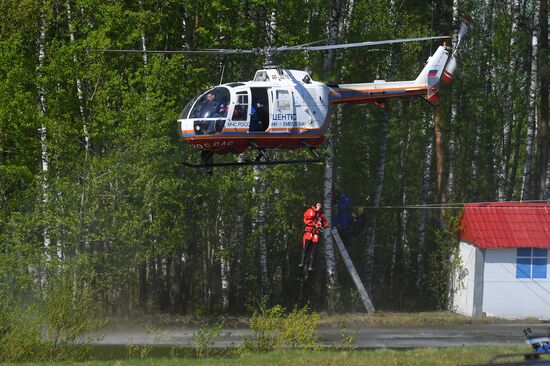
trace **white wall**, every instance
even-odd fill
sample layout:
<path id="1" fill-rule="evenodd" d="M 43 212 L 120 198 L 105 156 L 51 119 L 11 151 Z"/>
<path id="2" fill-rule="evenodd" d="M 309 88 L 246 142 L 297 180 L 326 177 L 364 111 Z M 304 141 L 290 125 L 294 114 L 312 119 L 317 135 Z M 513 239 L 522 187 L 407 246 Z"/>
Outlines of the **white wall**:
<path id="1" fill-rule="evenodd" d="M 459 253 L 461 260 L 461 268 L 454 271 L 453 278 L 454 289 L 452 310 L 458 313 L 469 316 L 473 316 L 473 301 L 475 272 L 475 262 L 476 248 L 472 245 L 468 244 L 464 242 L 460 242 Z"/>
<path id="2" fill-rule="evenodd" d="M 486 249 L 485 256 L 483 298 L 482 311 L 489 316 L 496 316 L 506 318 L 517 318 L 534 317 L 542 319 L 550 319 L 550 279 L 516 279 L 516 248 L 509 249 Z M 550 273 L 547 267 L 547 278 Z"/>

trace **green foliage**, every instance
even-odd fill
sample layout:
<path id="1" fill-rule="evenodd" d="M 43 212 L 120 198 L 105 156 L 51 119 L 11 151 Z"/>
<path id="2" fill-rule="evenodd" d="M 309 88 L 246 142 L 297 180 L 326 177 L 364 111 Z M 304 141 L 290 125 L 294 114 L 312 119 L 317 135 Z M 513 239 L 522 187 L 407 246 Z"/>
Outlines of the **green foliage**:
<path id="1" fill-rule="evenodd" d="M 211 354 L 216 337 L 220 336 L 224 325 L 223 321 L 211 327 L 209 326 L 205 326 L 201 327 L 198 331 L 194 332 L 191 339 L 191 343 L 197 357 L 202 359 L 207 357 Z"/>
<path id="2" fill-rule="evenodd" d="M 95 311 L 95 303 L 90 285 L 82 282 L 86 277 L 77 271 L 76 267 L 67 262 L 67 267 L 59 268 L 57 273 L 51 274 L 44 278 L 42 298 L 31 300 L 29 305 L 3 295 L 0 305 L 0 320 L 2 320 L 2 330 L 0 337 L 0 360 L 8 361 L 43 360 L 80 360 L 89 357 L 89 344 L 99 337 L 92 334 L 97 331 L 102 324 Z"/>
<path id="3" fill-rule="evenodd" d="M 126 345 L 127 358 L 130 359 L 147 359 L 150 353 L 153 348 L 153 345 L 149 344 L 135 344 L 131 343 Z"/>
<path id="4" fill-rule="evenodd" d="M 319 316 L 316 312 L 311 313 L 308 307 L 306 306 L 299 309 L 296 308 L 284 319 L 282 327 L 282 343 L 286 345 L 290 345 L 291 348 L 309 348 L 313 349 L 321 347 L 318 337 L 315 333 L 319 322 Z"/>
<path id="5" fill-rule="evenodd" d="M 16 305 L 12 302 L 2 301 L 0 304 L 1 307 L 0 312 L 0 361 L 5 362 L 15 362 L 28 361 L 40 359 L 42 340 L 41 326 L 36 307 L 32 307 Z"/>
<path id="6" fill-rule="evenodd" d="M 292 310 L 304 294 L 296 264 L 300 250 L 303 210 L 323 195 L 323 165 L 276 166 L 260 171 L 251 168 L 218 170 L 209 175 L 182 167 L 181 161 L 198 161 L 198 152 L 180 142 L 175 120 L 180 110 L 192 98 L 219 82 L 223 68 L 225 82 L 251 79 L 263 60 L 260 56 L 233 55 L 223 58 L 176 55 L 128 55 L 92 52 L 101 48 L 142 48 L 155 49 L 248 48 L 302 44 L 326 38 L 332 15 L 331 2 L 294 0 L 278 1 L 113 1 L 81 0 L 59 1 L 0 1 L 0 299 L 19 309 L 31 309 L 41 298 L 47 310 L 52 350 L 93 324 L 77 324 L 68 319 L 73 301 L 89 315 L 84 299 L 93 298 L 94 311 L 116 316 L 129 316 L 132 311 L 203 315 L 226 312 L 241 313 L 254 308 L 256 299 L 267 296 L 270 302 Z M 417 209 L 371 209 L 380 159 L 385 155 L 382 201 L 383 206 L 421 205 L 423 186 L 427 186 L 428 204 L 437 203 L 436 168 L 425 167 L 426 153 L 433 140 L 432 108 L 425 103 L 405 100 L 390 103 L 387 141 L 380 133 L 383 109 L 370 105 L 333 108 L 331 135 L 334 143 L 335 188 L 351 197 L 354 206 L 362 206 L 368 223 L 344 241 L 361 276 L 364 272 L 366 226 L 374 223 L 376 280 L 371 285 L 377 308 L 405 309 L 445 307 L 448 271 L 455 265 L 447 262 L 454 249 L 451 219 L 442 224 L 436 215 Z M 509 199 L 516 197 L 524 158 L 528 77 L 533 0 L 522 2 L 516 46 L 510 48 L 511 15 L 504 3 L 494 3 L 491 34 L 484 34 L 485 10 L 482 1 L 464 0 L 459 10 L 473 16 L 471 35 L 464 41 L 454 85 L 442 86 L 441 125 L 443 131 L 445 176 L 454 165 L 455 189 L 447 201 L 494 201 L 504 122 L 512 107 L 516 114 L 510 146 L 511 158 Z M 377 80 L 414 80 L 436 43 L 415 43 L 338 51 L 332 70 L 325 74 L 325 53 L 282 53 L 276 61 L 283 67 L 312 70 L 313 79 L 350 83 Z M 450 24 L 453 2 L 394 1 L 390 10 L 386 1 L 339 2 L 355 7 L 343 10 L 338 43 L 448 34 L 458 26 Z M 324 294 L 325 278 L 321 276 L 311 308 L 335 311 L 362 306 L 344 269 L 339 263 L 339 293 Z M 265 239 L 267 250 L 267 274 L 271 281 L 269 292 L 261 286 L 259 239 Z M 71 275 L 58 273 L 73 261 L 78 262 L 76 289 L 71 291 Z M 39 66 L 38 44 L 42 23 L 45 31 L 45 58 Z M 417 258 L 428 258 L 424 273 L 417 273 Z M 292 159 L 306 152 L 276 152 L 279 156 Z M 427 289 L 426 297 L 416 285 L 419 276 Z M 261 205 L 267 207 L 265 222 L 259 219 Z M 542 147 L 536 160 L 539 165 L 545 161 Z M 508 70 L 513 57 L 518 59 L 515 70 Z M 537 166 L 539 179 L 547 167 Z M 43 112 L 39 95 L 43 94 L 46 108 Z M 265 347 L 272 347 L 267 329 Z M 541 65 L 541 73 L 548 73 L 548 65 Z M 533 184 L 533 195 L 543 189 Z M 38 130 L 47 132 L 42 142 Z M 67 4 L 73 9 L 69 21 Z M 418 247 L 421 235 L 426 245 Z"/>
<path id="7" fill-rule="evenodd" d="M 346 315 L 341 321 L 341 343 L 340 347 L 343 349 L 347 349 L 350 350 L 355 348 L 356 338 L 355 334 L 350 334 L 347 329 L 347 324 L 348 320 Z"/>
<path id="8" fill-rule="evenodd" d="M 460 220 L 462 216 L 462 210 L 457 210 L 453 211 L 445 211 L 444 221 L 446 226 L 436 231 L 436 249 L 430 253 L 430 264 L 431 268 L 430 275 L 427 279 L 428 287 L 432 291 L 432 295 L 436 298 L 439 309 L 447 309 L 449 296 L 449 281 L 452 275 L 455 271 L 460 270 L 461 261 L 458 255 L 459 247 L 458 233 L 460 228 Z"/>
<path id="9" fill-rule="evenodd" d="M 294 349 L 296 348 L 317 349 L 322 347 L 315 332 L 319 321 L 319 315 L 316 313 L 311 313 L 307 306 L 300 309 L 295 309 L 287 315 L 284 308 L 278 304 L 270 308 L 262 306 L 253 314 L 250 323 L 252 334 L 252 338 L 244 337 L 245 348 L 249 350 L 264 352 L 270 351 L 274 349 L 289 347 Z"/>
<path id="10" fill-rule="evenodd" d="M 270 351 L 279 345 L 284 317 L 285 309 L 280 305 L 276 305 L 270 308 L 264 306 L 260 306 L 259 310 L 255 310 L 250 322 L 250 328 L 252 331 L 252 338 L 244 338 L 245 348 L 252 350 L 263 352 Z"/>

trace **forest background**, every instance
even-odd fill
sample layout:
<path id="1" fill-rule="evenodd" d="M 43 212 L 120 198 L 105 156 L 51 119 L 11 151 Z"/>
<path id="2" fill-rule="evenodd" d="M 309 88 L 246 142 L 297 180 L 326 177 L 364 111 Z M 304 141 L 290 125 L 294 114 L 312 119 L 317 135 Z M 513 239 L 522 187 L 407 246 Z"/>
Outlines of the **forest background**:
<path id="1" fill-rule="evenodd" d="M 325 237 L 312 279 L 305 286 L 298 267 L 302 230 L 302 214 L 312 202 L 323 199 L 329 221 L 335 217 L 341 197 L 349 196 L 354 221 L 343 239 L 377 309 L 405 311 L 446 308 L 452 255 L 456 248 L 456 225 L 462 202 L 549 200 L 550 194 L 548 115 L 548 3 L 544 0 L 435 0 L 431 1 L 379 0 L 245 0 L 178 1 L 174 0 L 0 0 L 0 312 L 4 320 L 17 309 L 64 296 L 68 303 L 86 302 L 98 314 L 116 316 L 165 313 L 202 315 L 250 312 L 261 304 L 281 304 L 288 308 L 306 304 L 317 310 L 342 311 L 360 309 L 361 303 L 329 237 Z M 458 71 L 453 84 L 442 89 L 442 105 L 436 108 L 421 100 L 393 101 L 385 106 L 347 106 L 334 108 L 329 138 L 324 149 L 326 164 L 214 170 L 212 175 L 184 167 L 181 162 L 196 160 L 199 153 L 180 141 L 175 119 L 188 100 L 219 82 L 223 69 L 223 82 L 250 80 L 263 61 L 261 56 L 230 56 L 225 58 L 173 55 L 119 55 L 89 52 L 97 48 L 164 50 L 215 48 L 246 48 L 301 44 L 322 39 L 332 43 L 455 34 L 465 13 L 472 17 L 470 34 L 461 49 Z M 438 44 L 433 42 L 314 53 L 287 53 L 277 58 L 280 67 L 311 70 L 314 80 L 344 82 L 414 79 Z"/>

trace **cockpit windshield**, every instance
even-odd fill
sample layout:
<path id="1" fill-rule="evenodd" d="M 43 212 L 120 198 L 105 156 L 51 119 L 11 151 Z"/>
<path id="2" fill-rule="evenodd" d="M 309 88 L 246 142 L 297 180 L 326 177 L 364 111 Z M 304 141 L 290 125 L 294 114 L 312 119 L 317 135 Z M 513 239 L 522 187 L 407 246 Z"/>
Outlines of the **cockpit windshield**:
<path id="1" fill-rule="evenodd" d="M 188 102 L 180 114 L 178 118 L 179 119 L 187 119 L 192 106 L 193 106 L 195 102 L 199 97 L 194 97 Z"/>
<path id="2" fill-rule="evenodd" d="M 199 98 L 192 108 L 191 112 L 187 118 L 225 118 L 227 115 L 227 110 L 230 100 L 230 93 L 228 89 L 224 87 L 216 87 L 199 97 Z"/>

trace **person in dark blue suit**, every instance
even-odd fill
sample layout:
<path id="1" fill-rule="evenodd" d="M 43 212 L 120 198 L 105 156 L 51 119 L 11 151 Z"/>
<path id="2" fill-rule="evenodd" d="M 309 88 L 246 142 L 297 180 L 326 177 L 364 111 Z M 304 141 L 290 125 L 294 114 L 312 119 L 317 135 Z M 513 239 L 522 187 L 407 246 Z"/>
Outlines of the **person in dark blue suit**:
<path id="1" fill-rule="evenodd" d="M 266 123 L 262 119 L 262 115 L 264 114 L 265 106 L 263 102 L 259 99 L 254 99 L 251 108 L 250 117 L 251 115 L 250 124 L 250 131 L 265 131 L 267 127 Z"/>
<path id="2" fill-rule="evenodd" d="M 351 199 L 347 194 L 343 194 L 340 198 L 338 205 L 338 213 L 333 221 L 333 226 L 337 227 L 339 231 L 342 235 L 346 236 L 350 233 L 351 223 L 352 219 L 350 211 L 351 203 Z"/>

